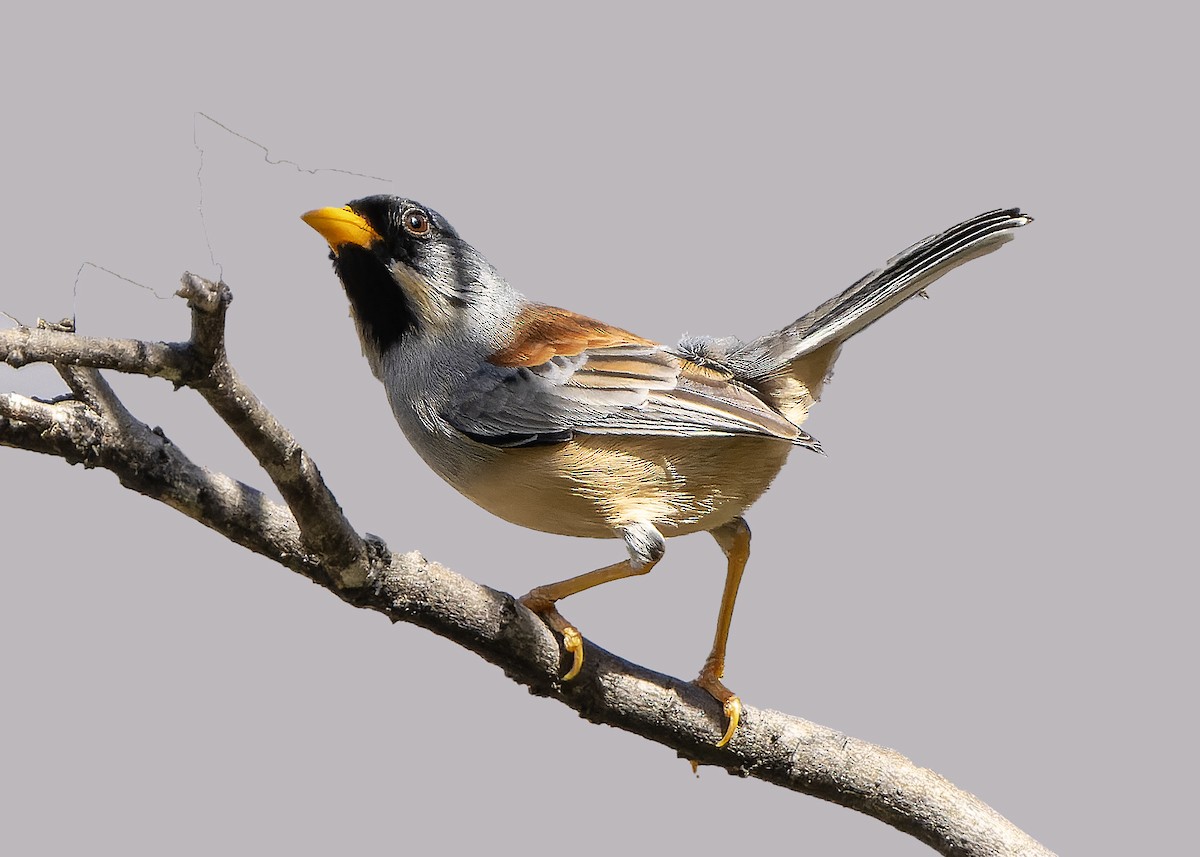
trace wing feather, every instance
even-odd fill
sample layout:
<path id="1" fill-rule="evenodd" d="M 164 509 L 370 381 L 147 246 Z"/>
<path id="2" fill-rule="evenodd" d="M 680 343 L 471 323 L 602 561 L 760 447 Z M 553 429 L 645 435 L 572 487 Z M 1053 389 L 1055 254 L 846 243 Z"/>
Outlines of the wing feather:
<path id="1" fill-rule="evenodd" d="M 748 388 L 657 344 L 625 344 L 585 349 L 574 355 L 556 354 L 537 366 L 508 366 L 486 363 L 460 386 L 445 417 L 457 430 L 480 442 L 503 446 L 564 442 L 576 433 L 675 436 L 717 436 L 746 435 L 767 436 L 815 448 L 816 442 Z M 546 354 L 545 342 L 526 350 L 530 353 Z"/>

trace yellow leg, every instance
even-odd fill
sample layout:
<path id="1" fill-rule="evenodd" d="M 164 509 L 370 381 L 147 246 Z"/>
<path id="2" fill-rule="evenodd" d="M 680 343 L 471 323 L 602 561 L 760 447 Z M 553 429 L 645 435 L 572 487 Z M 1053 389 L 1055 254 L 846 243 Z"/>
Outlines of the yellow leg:
<path id="1" fill-rule="evenodd" d="M 707 691 L 723 704 L 724 712 L 729 722 L 723 737 L 717 743 L 718 747 L 725 746 L 733 736 L 738 726 L 742 712 L 741 700 L 721 682 L 725 667 L 725 656 L 733 611 L 740 583 L 750 553 L 750 530 L 744 519 L 739 517 L 711 532 L 727 558 L 727 575 L 719 611 L 713 647 L 695 683 Z"/>
<path id="2" fill-rule="evenodd" d="M 635 564 L 633 560 L 628 560 L 608 566 L 561 581 L 535 588 L 520 599 L 521 603 L 542 617 L 552 629 L 562 635 L 565 650 L 573 656 L 572 668 L 563 676 L 563 680 L 571 680 L 579 673 L 583 664 L 583 654 L 582 637 L 576 628 L 564 619 L 555 606 L 557 601 L 572 595 L 605 583 L 647 573 L 654 567 L 659 558 L 652 558 L 644 563 Z"/>

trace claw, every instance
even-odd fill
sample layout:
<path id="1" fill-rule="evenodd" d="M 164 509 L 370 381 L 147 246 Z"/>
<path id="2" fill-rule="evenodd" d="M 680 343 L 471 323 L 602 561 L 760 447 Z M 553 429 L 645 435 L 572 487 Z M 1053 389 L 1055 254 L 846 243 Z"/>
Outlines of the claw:
<path id="1" fill-rule="evenodd" d="M 716 744 L 717 747 L 724 747 L 732 738 L 739 724 L 742 711 L 742 705 L 738 696 L 734 695 L 724 701 L 723 707 L 724 713 L 729 721 L 727 728 L 723 736 Z"/>
<path id="2" fill-rule="evenodd" d="M 579 674 L 583 665 L 584 657 L 582 636 L 574 626 L 566 626 L 562 631 L 564 649 L 573 655 L 573 664 L 569 671 L 562 678 L 563 682 L 571 680 Z"/>
<path id="3" fill-rule="evenodd" d="M 710 658 L 705 664 L 699 676 L 694 683 L 706 691 L 723 705 L 723 712 L 729 723 L 722 737 L 716 744 L 717 747 L 724 747 L 729 743 L 737 729 L 744 710 L 740 698 L 726 687 L 719 678 L 724 671 L 722 662 Z"/>
<path id="4" fill-rule="evenodd" d="M 573 662 L 571 667 L 561 680 L 568 681 L 576 677 L 582 669 L 584 659 L 582 634 L 564 618 L 555 607 L 553 600 L 546 600 L 545 596 L 539 596 L 540 589 L 532 591 L 519 599 L 522 604 L 540 616 L 551 629 L 562 636 L 564 649 L 573 656 Z"/>

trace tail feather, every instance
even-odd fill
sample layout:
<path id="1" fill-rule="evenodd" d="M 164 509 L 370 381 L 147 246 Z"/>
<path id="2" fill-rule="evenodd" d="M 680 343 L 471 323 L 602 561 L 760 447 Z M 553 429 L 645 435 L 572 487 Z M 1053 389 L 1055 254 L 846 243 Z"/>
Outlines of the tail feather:
<path id="1" fill-rule="evenodd" d="M 921 293 L 933 282 L 954 268 L 970 260 L 992 252 L 1013 238 L 1014 230 L 1033 220 L 1017 208 L 989 211 L 914 244 L 888 261 L 885 266 L 864 276 L 847 289 L 781 330 L 746 345 L 746 350 L 754 352 L 768 372 L 778 371 L 791 362 L 831 344 L 844 342 L 904 302 Z"/>
<path id="2" fill-rule="evenodd" d="M 1033 219 L 1014 207 L 986 212 L 915 244 L 889 260 L 883 268 L 869 273 L 841 293 L 784 328 L 750 342 L 687 336 L 680 344 L 680 351 L 694 361 L 718 367 L 757 390 L 793 423 L 800 426 L 819 397 L 843 342 L 928 287 L 934 281 L 962 263 L 992 252 L 1011 239 L 1015 230 Z"/>

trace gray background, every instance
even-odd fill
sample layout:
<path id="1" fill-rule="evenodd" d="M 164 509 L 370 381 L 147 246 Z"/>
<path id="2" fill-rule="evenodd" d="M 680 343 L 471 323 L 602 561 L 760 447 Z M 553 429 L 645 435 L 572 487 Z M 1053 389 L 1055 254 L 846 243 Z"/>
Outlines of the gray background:
<path id="1" fill-rule="evenodd" d="M 169 295 L 183 269 L 225 277 L 235 291 L 228 346 L 245 379 L 312 453 L 356 526 L 511 592 L 618 559 L 620 545 L 535 534 L 492 519 L 439 482 L 408 449 L 365 365 L 321 241 L 297 216 L 379 190 L 407 194 L 438 208 L 524 292 L 670 342 L 684 331 L 752 336 L 791 320 L 914 240 L 988 207 L 1021 204 L 1039 219 L 999 254 L 968 265 L 849 345 L 810 427 L 829 457 L 798 454 L 750 515 L 755 547 L 734 624 L 728 681 L 749 704 L 786 710 L 896 749 L 974 792 L 1062 854 L 1149 852 L 1175 844 L 1195 798 L 1194 698 L 1195 510 L 1195 96 L 1194 23 L 1144 3 L 1136 14 L 1029 4 L 858 6 L 803 11 L 652 11 L 605 2 L 586 14 L 548 6 L 504 13 L 353 4 L 274 13 L 210 3 L 177 17 L 146 9 L 18 11 L 0 36 L 5 95 L 0 308 L 25 321 L 75 314 L 84 334 L 185 338 L 186 308 L 88 267 L 89 260 Z M 415 627 L 392 627 L 118 485 L 111 475 L 0 449 L 0 681 L 0 851 L 7 853 L 351 853 L 372 850 L 728 853 L 926 854 L 918 843 L 851 811 L 708 769 L 697 779 L 674 754 L 530 696 L 482 661 Z M 718 549 L 704 536 L 675 540 L 655 574 L 574 598 L 565 612 L 595 642 L 656 669 L 690 677 L 707 652 L 723 574 Z M 268 481 L 195 395 L 142 379 L 113 379 L 131 407 L 201 462 L 261 486 Z M 204 232 L 192 119 L 200 109 L 306 168 L 335 167 L 389 178 L 391 183 L 267 164 L 256 148 L 200 119 Z M 0 388 L 52 395 L 62 388 L 51 371 L 1 369 Z"/>

